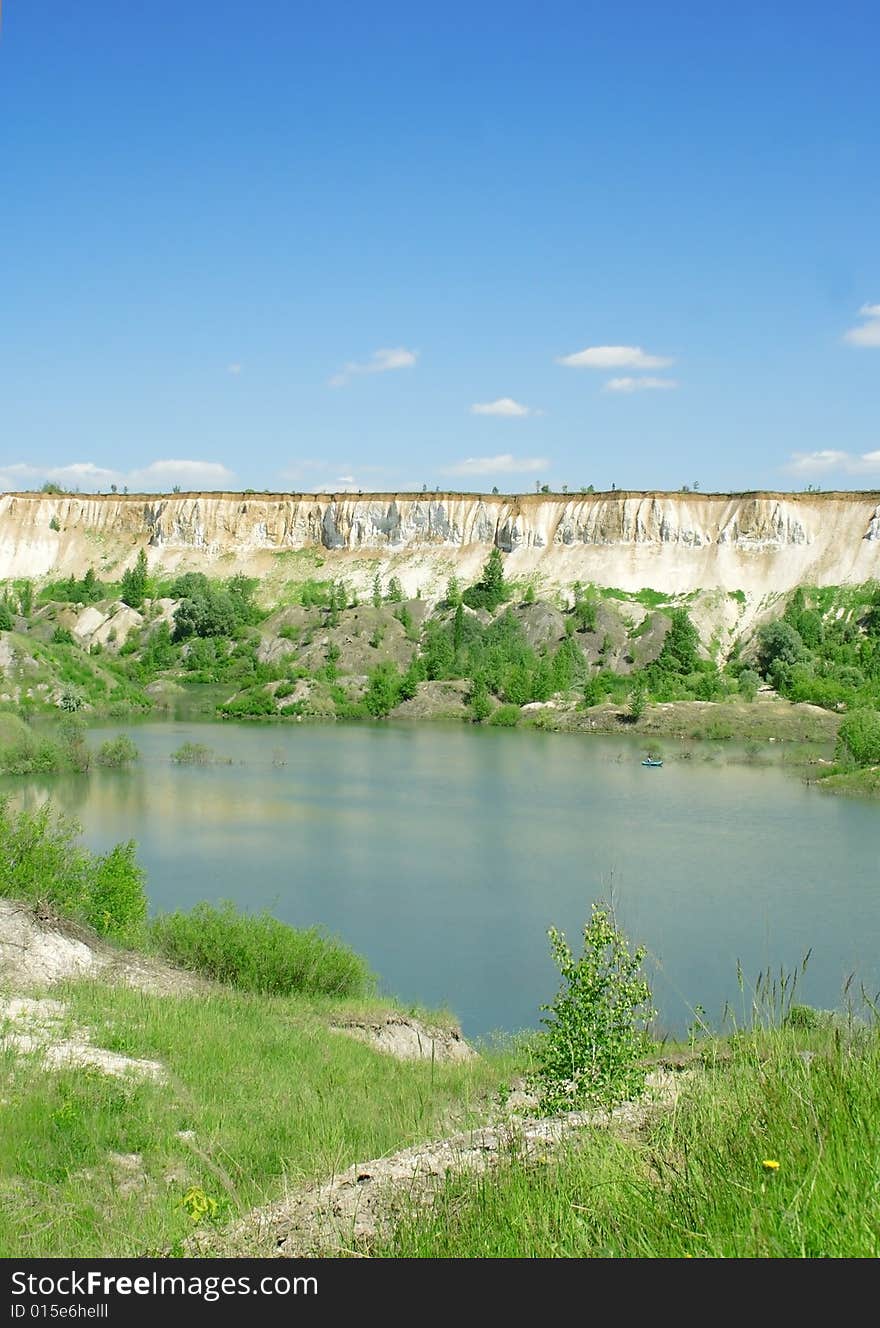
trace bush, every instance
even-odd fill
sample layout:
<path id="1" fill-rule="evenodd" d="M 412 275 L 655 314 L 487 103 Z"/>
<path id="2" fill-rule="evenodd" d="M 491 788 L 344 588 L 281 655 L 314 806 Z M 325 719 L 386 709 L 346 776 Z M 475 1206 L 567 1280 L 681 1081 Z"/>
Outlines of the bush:
<path id="1" fill-rule="evenodd" d="M 223 704 L 221 708 L 224 714 L 234 717 L 259 717 L 276 714 L 276 706 L 273 696 L 261 686 L 243 692 Z"/>
<path id="2" fill-rule="evenodd" d="M 852 712 L 844 717 L 838 731 L 838 754 L 843 759 L 858 766 L 880 764 L 880 711 L 869 709 L 860 709 Z"/>
<path id="3" fill-rule="evenodd" d="M 213 979 L 247 991 L 283 995 L 294 994 L 354 997 L 368 994 L 374 982 L 363 959 L 343 943 L 314 929 L 297 930 L 264 913 L 252 916 L 240 913 L 228 902 L 217 908 L 203 902 L 188 913 L 176 912 L 158 916 L 150 926 L 151 941 L 166 959 Z"/>
<path id="4" fill-rule="evenodd" d="M 74 645 L 74 640 L 73 635 L 68 628 L 61 626 L 56 626 L 53 632 L 51 640 L 53 644 L 68 645 Z"/>
<path id="5" fill-rule="evenodd" d="M 105 856 L 93 855 L 76 842 L 80 826 L 54 812 L 48 803 L 34 811 L 11 812 L 7 802 L 0 802 L 0 895 L 44 907 L 49 904 L 62 913 L 84 922 L 100 933 L 122 944 L 136 945 L 142 937 L 147 908 L 143 874 L 136 861 L 134 841 L 118 845 Z"/>
<path id="6" fill-rule="evenodd" d="M 645 1069 L 640 1060 L 648 1050 L 647 1026 L 653 1015 L 651 990 L 640 971 L 646 952 L 640 946 L 632 954 L 607 905 L 597 901 L 583 930 L 583 954 L 576 960 L 562 933 L 552 927 L 548 933 L 552 951 L 563 981 L 553 1004 L 541 1007 L 549 1012 L 535 1046 L 537 1067 L 533 1080 L 543 1111 L 555 1112 L 594 1107 L 612 1108 L 618 1102 L 638 1096 L 644 1089 Z"/>
<path id="7" fill-rule="evenodd" d="M 739 691 L 743 698 L 749 702 L 754 701 L 761 681 L 760 676 L 752 669 L 746 668 L 739 674 L 738 683 Z"/>
<path id="8" fill-rule="evenodd" d="M 102 766 L 113 768 L 123 768 L 138 760 L 140 755 L 138 749 L 132 739 L 126 735 L 120 735 L 116 738 L 108 740 L 101 744 L 97 757 L 97 763 Z"/>
<path id="9" fill-rule="evenodd" d="M 183 765 L 207 765 L 212 763 L 214 758 L 212 750 L 204 744 L 187 741 L 175 751 L 171 753 L 170 760 L 176 764 Z"/>
<path id="10" fill-rule="evenodd" d="M 385 662 L 375 667 L 369 674 L 369 684 L 364 697 L 364 704 L 369 714 L 374 718 L 384 718 L 401 700 L 401 679 L 397 667 L 393 663 Z"/>
<path id="11" fill-rule="evenodd" d="M 494 726 L 511 728 L 516 726 L 519 721 L 521 713 L 519 707 L 509 704 L 501 704 L 490 717 L 489 723 Z"/>

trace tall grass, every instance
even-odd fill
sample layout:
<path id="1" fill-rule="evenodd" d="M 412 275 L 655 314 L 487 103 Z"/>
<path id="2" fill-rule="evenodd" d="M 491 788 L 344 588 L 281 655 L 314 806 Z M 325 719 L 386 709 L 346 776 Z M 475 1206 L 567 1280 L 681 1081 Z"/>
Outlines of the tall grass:
<path id="1" fill-rule="evenodd" d="M 286 1186 L 325 1178 L 353 1164 L 446 1132 L 449 1119 L 472 1120 L 510 1068 L 481 1058 L 461 1064 L 402 1063 L 327 1028 L 339 1006 L 295 997 L 266 997 L 219 989 L 205 996 L 150 995 L 122 987 L 82 982 L 60 992 L 75 1026 L 93 1029 L 93 1042 L 123 1054 L 160 1060 L 167 1072 L 166 1083 L 116 1078 L 85 1069 L 48 1072 L 39 1060 L 0 1049 L 0 1250 L 7 1257 L 130 1257 L 173 1252 L 197 1226 L 184 1198 L 193 1186 L 213 1202 L 200 1224 L 222 1224 L 279 1195 Z"/>
<path id="2" fill-rule="evenodd" d="M 880 1031 L 828 1022 L 814 1033 L 793 1027 L 735 1035 L 729 1044 L 730 1058 L 713 1060 L 685 1084 L 676 1109 L 663 1115 L 636 1140 L 597 1131 L 587 1134 L 580 1145 L 540 1162 L 511 1157 L 498 1171 L 478 1179 L 459 1177 L 449 1182 L 429 1212 L 410 1211 L 388 1243 L 370 1252 L 390 1257 L 765 1258 L 877 1257 L 880 1253 L 880 1189 L 877 1165 L 877 1130 L 880 1119 Z"/>
<path id="3" fill-rule="evenodd" d="M 297 930 L 264 913 L 253 915 L 239 913 L 231 902 L 217 908 L 203 902 L 187 913 L 175 912 L 158 916 L 150 925 L 150 939 L 158 951 L 171 962 L 242 990 L 282 995 L 293 993 L 353 997 L 365 995 L 372 989 L 373 979 L 364 960 L 342 942 L 315 929 Z"/>

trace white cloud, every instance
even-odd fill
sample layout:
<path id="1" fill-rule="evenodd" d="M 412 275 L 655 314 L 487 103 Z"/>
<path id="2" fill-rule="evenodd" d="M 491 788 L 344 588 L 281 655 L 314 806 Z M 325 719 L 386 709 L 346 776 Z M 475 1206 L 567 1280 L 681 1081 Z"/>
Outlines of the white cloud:
<path id="1" fill-rule="evenodd" d="M 649 376 L 643 377 L 619 377 L 608 380 L 602 389 L 607 392 L 624 393 L 631 393 L 649 390 L 671 390 L 677 388 L 679 383 L 675 380 Z"/>
<path id="2" fill-rule="evenodd" d="M 7 490 L 39 487 L 44 482 L 51 481 L 73 491 L 108 490 L 114 483 L 119 489 L 126 488 L 152 491 L 169 489 L 175 485 L 191 489 L 227 487 L 234 478 L 233 472 L 220 463 L 177 459 L 158 460 L 142 468 L 126 472 L 98 466 L 90 462 L 71 463 L 63 466 L 37 466 L 27 463 L 15 463 L 0 467 L 0 487 Z"/>
<path id="3" fill-rule="evenodd" d="M 839 450 L 825 449 L 806 453 L 800 452 L 793 453 L 786 468 L 790 473 L 806 475 L 833 472 L 856 475 L 880 474 L 880 450 L 858 454 L 854 454 Z"/>
<path id="4" fill-rule="evenodd" d="M 242 369 L 241 363 L 235 362 L 227 364 L 226 371 L 229 375 L 236 377 L 241 375 Z"/>
<path id="5" fill-rule="evenodd" d="M 536 472 L 546 469 L 549 463 L 546 458 L 517 458 L 510 454 L 500 454 L 496 456 L 468 458 L 440 470 L 440 474 L 466 476 L 479 476 Z"/>
<path id="6" fill-rule="evenodd" d="M 226 486 L 234 477 L 233 472 L 221 463 L 182 459 L 166 459 L 156 461 L 144 468 L 130 473 L 130 481 L 135 485 L 142 484 L 150 488 L 170 484 L 178 484 L 182 487 L 197 489 L 204 487 Z"/>
<path id="7" fill-rule="evenodd" d="M 472 414 L 484 416 L 494 416 L 511 418 L 518 417 L 525 417 L 537 413 L 531 408 L 518 402 L 511 397 L 503 397 L 487 403 L 475 403 L 469 408 Z"/>
<path id="8" fill-rule="evenodd" d="M 880 304 L 864 304 L 859 311 L 860 317 L 864 320 L 860 325 L 850 329 L 844 334 L 844 340 L 850 344 L 862 347 L 880 347 Z"/>
<path id="9" fill-rule="evenodd" d="M 599 369 L 615 369 L 619 368 L 642 369 L 665 368 L 674 362 L 671 358 L 646 353 L 641 347 L 629 346 L 595 346 L 557 359 L 557 363 L 567 367 Z"/>
<path id="10" fill-rule="evenodd" d="M 418 353 L 401 347 L 399 348 L 385 348 L 376 350 L 367 362 L 347 362 L 341 371 L 331 377 L 327 384 L 332 387 L 341 387 L 346 385 L 352 376 L 380 373 L 414 367 L 418 358 Z"/>

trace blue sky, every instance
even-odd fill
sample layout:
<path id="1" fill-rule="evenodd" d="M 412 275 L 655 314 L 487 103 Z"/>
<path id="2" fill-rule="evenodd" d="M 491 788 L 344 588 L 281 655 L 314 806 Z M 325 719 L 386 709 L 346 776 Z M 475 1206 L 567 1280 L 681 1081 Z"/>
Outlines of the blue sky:
<path id="1" fill-rule="evenodd" d="M 582 487 L 880 488 L 880 160 L 877 2 L 859 3 L 553 3 L 385 4 L 209 0 L 59 4 L 57 0 L 5 0 L 0 58 L 0 487 L 32 488 L 48 476 L 73 487 L 331 489 Z"/>

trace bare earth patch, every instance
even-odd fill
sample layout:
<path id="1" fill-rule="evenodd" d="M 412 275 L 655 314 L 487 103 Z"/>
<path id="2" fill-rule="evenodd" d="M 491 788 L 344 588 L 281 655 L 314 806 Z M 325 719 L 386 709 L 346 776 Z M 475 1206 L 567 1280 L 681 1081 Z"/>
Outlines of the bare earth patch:
<path id="1" fill-rule="evenodd" d="M 426 1025 L 415 1019 L 389 1014 L 386 1018 L 348 1020 L 344 1023 L 331 1026 L 331 1031 L 352 1037 L 400 1060 L 414 1060 L 423 1059 L 446 1062 L 464 1061 L 474 1058 L 476 1054 L 462 1037 L 459 1030 Z"/>
<path id="2" fill-rule="evenodd" d="M 148 993 L 180 995 L 207 991 L 210 985 L 195 975 L 187 973 L 155 957 L 115 949 L 86 929 L 66 920 L 39 914 L 26 904 L 0 899 L 0 987 L 10 990 L 47 987 L 68 979 L 89 978 L 130 986 Z"/>
<path id="3" fill-rule="evenodd" d="M 73 1067 L 92 1068 L 109 1075 L 122 1076 L 129 1074 L 160 1080 L 165 1078 L 164 1068 L 159 1061 L 133 1058 L 91 1045 L 89 1030 L 70 1027 L 65 1006 L 60 1001 L 21 997 L 0 998 L 0 1050 L 10 1050 L 21 1055 L 39 1055 L 47 1067 L 54 1069 Z"/>

